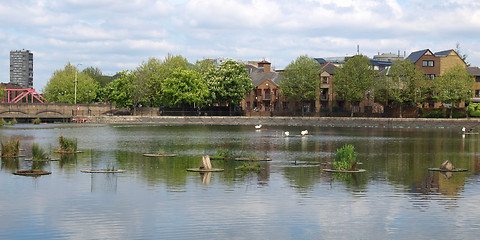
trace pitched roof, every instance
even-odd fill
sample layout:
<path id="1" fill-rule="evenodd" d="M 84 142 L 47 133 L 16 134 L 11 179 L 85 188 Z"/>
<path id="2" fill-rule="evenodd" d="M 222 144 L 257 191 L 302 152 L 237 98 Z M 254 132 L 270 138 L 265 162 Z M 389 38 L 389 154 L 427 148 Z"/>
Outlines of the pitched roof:
<path id="1" fill-rule="evenodd" d="M 467 72 L 473 75 L 474 76 L 480 76 L 480 68 L 478 67 L 466 67 Z"/>
<path id="2" fill-rule="evenodd" d="M 324 65 L 323 66 L 320 71 L 320 73 L 325 71 L 326 72 L 330 74 L 331 75 L 333 75 L 335 71 L 338 68 L 335 65 L 330 62 L 329 62 Z"/>
<path id="3" fill-rule="evenodd" d="M 417 52 L 413 52 L 405 59 L 409 59 L 411 62 L 415 63 L 427 52 L 432 52 L 428 49 L 423 49 L 425 50 L 415 51 Z"/>
<path id="4" fill-rule="evenodd" d="M 252 66 L 246 66 L 249 71 L 249 75 L 252 81 L 252 84 L 257 87 L 261 84 L 266 80 L 270 80 L 271 82 L 277 86 L 279 86 L 278 85 L 282 78 L 283 73 L 277 72 L 264 72 L 264 67 L 256 68 Z"/>
<path id="5" fill-rule="evenodd" d="M 434 55 L 438 57 L 445 57 L 449 55 L 450 53 L 451 52 L 455 50 L 451 49 L 450 50 L 446 50 L 438 52 L 437 51 Z"/>

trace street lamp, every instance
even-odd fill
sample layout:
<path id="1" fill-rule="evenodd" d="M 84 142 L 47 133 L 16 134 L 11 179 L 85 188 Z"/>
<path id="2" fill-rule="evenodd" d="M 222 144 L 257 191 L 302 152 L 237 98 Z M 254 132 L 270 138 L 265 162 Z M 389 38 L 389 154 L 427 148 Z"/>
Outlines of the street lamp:
<path id="1" fill-rule="evenodd" d="M 73 83 L 75 83 L 74 98 L 74 102 L 76 105 L 77 101 L 77 78 L 78 66 L 82 65 L 81 63 L 76 65 L 75 78 L 75 82 Z"/>

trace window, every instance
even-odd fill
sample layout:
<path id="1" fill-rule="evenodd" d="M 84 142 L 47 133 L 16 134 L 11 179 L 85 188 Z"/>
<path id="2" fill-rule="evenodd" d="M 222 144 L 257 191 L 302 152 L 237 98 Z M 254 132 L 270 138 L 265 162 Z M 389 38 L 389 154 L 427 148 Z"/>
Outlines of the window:
<path id="1" fill-rule="evenodd" d="M 435 76 L 435 74 L 426 74 L 427 79 L 434 80 Z"/>
<path id="2" fill-rule="evenodd" d="M 475 97 L 480 97 L 480 90 L 476 89 L 478 90 L 475 90 Z"/>
<path id="3" fill-rule="evenodd" d="M 283 102 L 283 110 L 288 110 L 289 107 L 288 104 L 289 106 L 288 102 Z"/>
<path id="4" fill-rule="evenodd" d="M 476 76 L 475 78 L 476 82 L 480 82 L 480 76 Z"/>
<path id="5" fill-rule="evenodd" d="M 323 76 L 322 79 L 322 84 L 329 84 L 329 77 Z"/>
<path id="6" fill-rule="evenodd" d="M 425 67 L 433 67 L 434 65 L 434 61 L 432 60 L 423 60 L 422 62 L 422 66 Z"/>

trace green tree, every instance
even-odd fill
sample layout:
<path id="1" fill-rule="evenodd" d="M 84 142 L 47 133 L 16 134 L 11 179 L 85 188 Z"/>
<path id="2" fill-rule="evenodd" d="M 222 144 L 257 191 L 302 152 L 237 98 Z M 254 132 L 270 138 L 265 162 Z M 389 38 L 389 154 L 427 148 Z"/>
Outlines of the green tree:
<path id="1" fill-rule="evenodd" d="M 424 73 L 409 60 L 399 60 L 394 62 L 388 71 L 375 82 L 375 89 L 386 95 L 384 97 L 387 106 L 390 99 L 400 106 L 400 117 L 402 117 L 402 106 L 408 103 L 416 103 L 423 102 L 427 96 L 426 92 L 428 89 L 426 79 Z M 377 92 L 375 92 L 375 97 L 377 97 Z"/>
<path id="2" fill-rule="evenodd" d="M 43 95 L 49 102 L 58 103 L 75 103 L 75 75 L 77 75 L 76 100 L 77 103 L 89 103 L 93 102 L 96 98 L 97 91 L 100 85 L 92 78 L 87 74 L 82 72 L 78 73 L 77 67 L 67 63 L 64 69 L 57 70 L 55 71 L 43 90 Z"/>
<path id="3" fill-rule="evenodd" d="M 283 80 L 279 84 L 279 88 L 281 93 L 287 100 L 292 101 L 299 102 L 314 101 L 317 97 L 317 93 L 319 89 L 319 86 L 317 82 L 318 74 L 319 70 L 321 69 L 321 65 L 313 58 L 308 57 L 307 55 L 297 57 L 296 61 L 292 61 L 284 70 Z M 305 109 L 302 106 L 302 115 Z"/>
<path id="4" fill-rule="evenodd" d="M 105 98 L 111 103 L 115 104 L 116 107 L 121 108 L 130 107 L 133 105 L 132 96 L 132 91 L 134 87 L 132 83 L 135 76 L 133 72 L 129 71 L 123 71 L 118 73 L 117 72 L 117 77 L 104 88 L 105 93 Z"/>
<path id="5" fill-rule="evenodd" d="M 366 92 L 373 88 L 373 79 L 374 73 L 371 64 L 369 60 L 366 56 L 361 55 L 357 55 L 346 61 L 342 68 L 338 68 L 335 72 L 335 78 L 333 78 L 332 83 L 335 91 L 339 96 L 352 105 L 351 111 L 351 115 L 353 118 L 353 104 L 360 102 L 365 99 Z"/>
<path id="6" fill-rule="evenodd" d="M 208 59 L 205 59 L 201 60 L 197 60 L 197 61 L 193 66 L 193 70 L 198 73 L 203 74 L 204 74 L 210 70 L 210 69 L 215 68 L 215 65 L 212 60 Z"/>
<path id="7" fill-rule="evenodd" d="M 103 75 L 102 71 L 97 67 L 95 67 L 91 66 L 84 69 L 82 72 L 88 75 L 94 79 L 95 81 L 99 83 L 100 87 L 104 87 L 110 82 L 114 79 L 112 78 L 114 77 L 110 76 Z"/>
<path id="8" fill-rule="evenodd" d="M 209 90 L 211 103 L 223 104 L 228 103 L 231 111 L 233 106 L 239 103 L 244 97 L 244 95 L 253 90 L 253 86 L 247 70 L 243 64 L 239 64 L 231 60 L 228 60 L 217 68 L 212 68 L 207 71 L 204 76 Z"/>
<path id="9" fill-rule="evenodd" d="M 162 102 L 162 86 L 165 79 L 169 78 L 172 73 L 174 69 L 181 69 L 185 70 L 190 68 L 190 63 L 188 63 L 188 60 L 180 55 L 175 56 L 170 54 L 162 61 L 155 58 L 150 58 L 147 62 L 143 62 L 136 70 L 137 79 L 136 80 L 136 85 L 141 86 L 143 93 L 138 93 L 145 95 L 139 98 L 143 99 L 149 102 L 151 106 L 156 106 L 169 105 L 169 103 Z"/>
<path id="10" fill-rule="evenodd" d="M 442 76 L 436 77 L 433 84 L 435 92 L 435 99 L 440 102 L 452 105 L 450 111 L 450 118 L 452 118 L 453 106 L 462 102 L 468 103 L 471 97 L 474 90 L 475 82 L 473 76 L 470 75 L 462 65 L 456 65 L 445 72 Z"/>
<path id="11" fill-rule="evenodd" d="M 162 96 L 165 103 L 169 103 L 170 106 L 181 105 L 182 107 L 186 105 L 193 105 L 196 107 L 200 107 L 206 103 L 208 95 L 208 89 L 203 79 L 200 74 L 192 70 L 174 69 L 170 77 L 164 80 Z"/>

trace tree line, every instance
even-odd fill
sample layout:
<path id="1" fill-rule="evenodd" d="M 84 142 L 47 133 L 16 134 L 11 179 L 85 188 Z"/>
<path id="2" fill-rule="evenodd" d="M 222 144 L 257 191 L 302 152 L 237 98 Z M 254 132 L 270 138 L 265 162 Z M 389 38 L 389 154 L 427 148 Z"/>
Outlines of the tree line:
<path id="1" fill-rule="evenodd" d="M 199 108 L 211 105 L 234 106 L 242 100 L 245 94 L 249 93 L 253 88 L 248 72 L 244 65 L 230 60 L 217 67 L 210 60 L 206 59 L 190 64 L 187 59 L 180 55 L 176 56 L 170 54 L 162 60 L 153 57 L 143 62 L 135 70 L 126 70 L 118 73 L 112 77 L 103 76 L 98 68 L 89 67 L 80 72 L 71 63 L 67 63 L 63 69 L 55 71 L 43 90 L 43 95 L 49 102 L 62 103 L 75 103 L 75 75 L 77 80 L 76 93 L 77 103 L 107 102 L 114 104 L 120 108 L 131 107 L 135 110 L 139 106 L 154 107 L 162 107 Z"/>
<path id="2" fill-rule="evenodd" d="M 400 115 L 402 106 L 418 106 L 431 100 L 452 105 L 470 101 L 474 90 L 474 78 L 466 71 L 465 67 L 458 65 L 449 69 L 441 76 L 436 76 L 435 79 L 430 79 L 413 63 L 407 59 L 395 61 L 389 69 L 380 73 L 373 70 L 372 66 L 368 57 L 361 55 L 356 55 L 346 61 L 341 68 L 336 69 L 331 83 L 338 99 L 342 99 L 352 105 L 373 98 L 387 106 L 396 103 L 400 108 Z M 283 79 L 279 87 L 284 97 L 290 101 L 303 102 L 314 101 L 319 97 L 320 85 L 319 72 L 322 66 L 314 59 L 305 55 L 299 57 L 286 66 Z M 453 115 L 451 107 L 450 115 Z"/>

